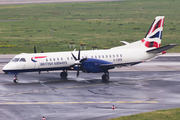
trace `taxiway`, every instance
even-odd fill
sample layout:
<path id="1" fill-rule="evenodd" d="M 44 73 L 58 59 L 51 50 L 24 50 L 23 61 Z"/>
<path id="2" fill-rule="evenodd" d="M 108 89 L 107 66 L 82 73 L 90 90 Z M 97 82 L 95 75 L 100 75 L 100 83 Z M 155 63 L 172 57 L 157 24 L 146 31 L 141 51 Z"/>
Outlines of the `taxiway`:
<path id="1" fill-rule="evenodd" d="M 94 74 L 90 74 L 80 73 L 80 77 L 76 78 L 76 72 L 68 72 L 69 75 L 67 79 L 60 79 L 58 71 L 48 73 L 44 72 L 40 75 L 37 73 L 24 73 L 19 75 L 18 78 L 20 80 L 18 84 L 14 84 L 12 81 L 14 76 L 0 73 L 0 117 L 3 119 L 10 119 L 17 120 L 21 119 L 26 120 L 30 120 L 41 119 L 44 115 L 49 120 L 65 119 L 68 120 L 74 119 L 85 120 L 103 120 L 122 116 L 157 110 L 162 109 L 166 109 L 180 107 L 180 96 L 179 92 L 180 80 L 180 62 L 179 64 L 180 56 L 178 55 L 168 55 L 159 57 L 149 62 L 142 63 L 138 65 L 110 71 L 110 83 L 101 83 L 101 77 L 102 73 Z M 0 65 L 6 64 L 10 60 L 13 55 L 7 56 L 0 55 Z M 112 105 L 115 105 L 115 110 L 111 109 Z"/>
<path id="2" fill-rule="evenodd" d="M 42 3 L 40 4 L 45 3 L 63 3 L 78 2 L 98 2 L 113 1 L 124 1 L 122 0 L 1 0 L 0 3 L 0 5 L 13 4 L 37 4 Z"/>

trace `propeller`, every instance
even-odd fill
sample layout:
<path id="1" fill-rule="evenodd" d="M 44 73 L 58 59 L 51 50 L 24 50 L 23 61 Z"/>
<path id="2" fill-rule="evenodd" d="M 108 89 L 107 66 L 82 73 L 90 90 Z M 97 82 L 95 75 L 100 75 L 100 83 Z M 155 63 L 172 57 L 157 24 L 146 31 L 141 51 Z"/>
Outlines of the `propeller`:
<path id="1" fill-rule="evenodd" d="M 36 48 L 36 46 L 34 46 L 34 53 L 37 53 Z M 44 51 L 41 51 L 41 53 L 44 53 Z"/>
<path id="2" fill-rule="evenodd" d="M 34 46 L 34 53 L 38 53 L 36 51 L 36 46 Z"/>
<path id="3" fill-rule="evenodd" d="M 73 66 L 77 65 L 78 66 L 77 73 L 77 78 L 79 76 L 79 72 L 82 67 L 82 62 L 86 61 L 87 59 L 88 58 L 84 58 L 80 60 L 80 50 L 79 48 L 78 57 L 78 58 L 75 57 L 73 53 L 71 53 L 73 57 L 75 60 L 75 62 Z"/>

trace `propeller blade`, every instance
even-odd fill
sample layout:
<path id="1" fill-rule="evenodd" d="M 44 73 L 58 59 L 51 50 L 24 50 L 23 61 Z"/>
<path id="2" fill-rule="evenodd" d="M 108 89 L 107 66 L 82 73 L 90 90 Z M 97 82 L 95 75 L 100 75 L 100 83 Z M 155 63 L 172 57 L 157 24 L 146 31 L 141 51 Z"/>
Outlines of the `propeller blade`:
<path id="1" fill-rule="evenodd" d="M 86 69 L 81 65 L 81 68 L 79 69 L 83 70 L 81 71 L 87 73 Z"/>
<path id="2" fill-rule="evenodd" d="M 73 57 L 75 60 L 76 62 L 77 60 L 77 58 L 73 55 L 75 54 L 71 53 Z"/>
<path id="3" fill-rule="evenodd" d="M 78 59 L 79 61 L 80 59 L 80 50 L 79 48 Z"/>
<path id="4" fill-rule="evenodd" d="M 80 60 L 81 63 L 87 60 L 89 58 L 84 58 Z"/>
<path id="5" fill-rule="evenodd" d="M 79 72 L 80 68 L 78 64 L 77 76 L 78 77 L 79 76 Z"/>
<path id="6" fill-rule="evenodd" d="M 77 78 L 79 76 L 79 72 L 81 68 L 80 67 L 82 66 L 81 63 L 82 62 L 88 59 L 86 58 L 85 58 L 81 60 L 80 59 L 80 48 L 78 54 L 78 59 L 75 57 L 73 53 L 71 53 L 73 57 L 75 60 L 75 61 L 74 65 L 70 65 L 73 66 L 78 65 L 77 74 Z"/>
<path id="7" fill-rule="evenodd" d="M 36 46 L 34 46 L 34 53 L 38 53 L 36 51 Z"/>

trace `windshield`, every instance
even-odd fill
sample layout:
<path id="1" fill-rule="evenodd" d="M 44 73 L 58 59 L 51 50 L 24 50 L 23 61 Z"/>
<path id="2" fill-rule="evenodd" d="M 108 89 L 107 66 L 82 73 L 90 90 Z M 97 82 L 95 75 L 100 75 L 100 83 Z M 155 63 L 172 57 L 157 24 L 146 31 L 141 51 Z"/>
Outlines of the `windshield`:
<path id="1" fill-rule="evenodd" d="M 18 62 L 20 58 L 15 58 L 11 61 L 14 62 Z"/>
<path id="2" fill-rule="evenodd" d="M 26 62 L 25 58 L 21 58 L 20 61 L 21 62 Z"/>

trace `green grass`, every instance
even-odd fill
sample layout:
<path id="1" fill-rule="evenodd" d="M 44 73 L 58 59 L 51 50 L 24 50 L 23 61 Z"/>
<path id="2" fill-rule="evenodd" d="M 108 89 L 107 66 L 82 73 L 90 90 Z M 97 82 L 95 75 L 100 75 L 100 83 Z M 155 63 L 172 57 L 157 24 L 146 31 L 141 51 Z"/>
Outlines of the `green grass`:
<path id="1" fill-rule="evenodd" d="M 151 112 L 137 114 L 135 115 L 125 116 L 117 118 L 111 119 L 109 120 L 179 120 L 180 118 L 180 108 L 174 108 L 176 109 L 163 110 L 159 110 Z"/>
<path id="2" fill-rule="evenodd" d="M 92 49 L 91 46 L 93 45 L 97 45 L 98 49 L 102 49 L 104 47 L 114 47 L 122 45 L 119 41 L 123 41 L 132 42 L 142 39 L 145 35 L 153 21 L 156 16 L 161 15 L 165 16 L 165 20 L 162 41 L 162 45 L 166 45 L 172 43 L 180 44 L 180 36 L 179 32 L 180 28 L 180 6 L 179 8 L 180 1 L 176 0 L 153 0 L 149 1 L 141 0 L 134 1 L 110 2 L 70 3 L 63 3 L 41 4 L 12 5 L 0 5 L 0 20 L 17 20 L 15 21 L 0 21 L 0 52 L 2 54 L 27 52 L 28 53 L 33 52 L 33 47 L 36 46 L 39 52 L 43 50 L 47 52 L 56 51 L 69 51 L 75 48 L 69 48 L 69 42 L 74 41 L 76 46 L 76 50 L 80 48 L 80 43 L 86 43 L 88 49 Z M 180 47 L 178 46 L 168 51 L 171 52 L 180 52 Z M 53 27 L 53 36 L 51 30 Z M 138 29 L 133 29 L 137 27 Z"/>

